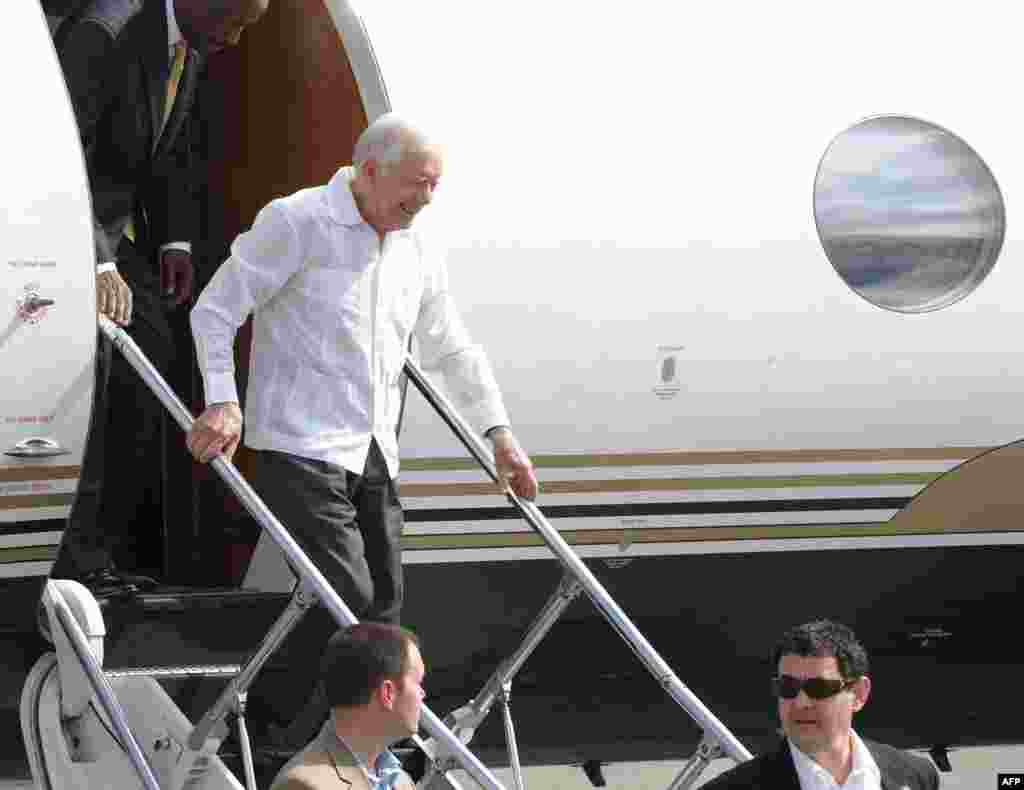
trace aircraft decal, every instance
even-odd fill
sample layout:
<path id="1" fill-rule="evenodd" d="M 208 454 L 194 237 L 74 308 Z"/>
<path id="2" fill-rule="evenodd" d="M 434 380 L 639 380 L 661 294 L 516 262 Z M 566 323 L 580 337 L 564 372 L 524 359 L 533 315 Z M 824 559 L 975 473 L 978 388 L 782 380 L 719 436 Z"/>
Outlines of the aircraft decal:
<path id="1" fill-rule="evenodd" d="M 15 306 L 15 311 L 17 318 L 26 323 L 35 324 L 45 318 L 55 301 L 42 297 L 39 291 L 42 286 L 38 283 L 30 283 L 24 287 L 23 294 L 16 299 Z"/>
<path id="2" fill-rule="evenodd" d="M 679 374 L 678 355 L 686 348 L 682 346 L 659 346 L 657 357 L 657 379 L 652 391 L 659 399 L 664 400 L 672 399 L 678 395 L 682 388 L 679 382 Z"/>

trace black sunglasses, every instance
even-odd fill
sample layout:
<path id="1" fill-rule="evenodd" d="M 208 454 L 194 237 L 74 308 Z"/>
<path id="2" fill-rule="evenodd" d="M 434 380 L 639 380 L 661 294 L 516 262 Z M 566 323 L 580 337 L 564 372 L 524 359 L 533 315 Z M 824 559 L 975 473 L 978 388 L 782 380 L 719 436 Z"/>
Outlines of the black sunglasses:
<path id="1" fill-rule="evenodd" d="M 784 699 L 793 699 L 797 697 L 802 688 L 808 697 L 815 700 L 822 700 L 833 696 L 855 684 L 857 679 L 849 680 L 817 677 L 805 678 L 799 678 L 787 675 L 780 675 L 772 678 L 773 693 L 778 697 Z"/>

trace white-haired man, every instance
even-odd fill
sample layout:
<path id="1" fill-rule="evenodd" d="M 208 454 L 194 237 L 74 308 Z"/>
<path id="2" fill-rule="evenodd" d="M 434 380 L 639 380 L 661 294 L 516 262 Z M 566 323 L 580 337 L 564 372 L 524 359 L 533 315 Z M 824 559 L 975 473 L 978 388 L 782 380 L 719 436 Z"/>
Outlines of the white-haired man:
<path id="1" fill-rule="evenodd" d="M 538 491 L 533 467 L 511 432 L 499 390 L 483 351 L 469 341 L 448 292 L 446 267 L 435 257 L 424 255 L 419 237 L 409 229 L 416 215 L 430 203 L 443 171 L 442 151 L 412 125 L 388 113 L 369 126 L 356 142 L 353 167 L 341 168 L 330 182 L 271 202 L 259 212 L 251 229 L 234 240 L 230 255 L 201 294 L 190 316 L 208 405 L 186 440 L 191 453 L 204 463 L 221 453 L 230 459 L 241 437 L 242 419 L 234 377 L 233 342 L 237 327 L 253 312 L 253 341 L 246 407 L 246 446 L 256 451 L 251 475 L 253 486 L 359 618 L 397 624 L 403 599 L 400 541 L 403 520 L 394 480 L 398 471 L 397 423 L 401 403 L 399 380 L 410 335 L 416 337 L 424 367 L 438 369 L 462 414 L 493 442 L 498 472 L 517 495 L 533 499 Z"/>

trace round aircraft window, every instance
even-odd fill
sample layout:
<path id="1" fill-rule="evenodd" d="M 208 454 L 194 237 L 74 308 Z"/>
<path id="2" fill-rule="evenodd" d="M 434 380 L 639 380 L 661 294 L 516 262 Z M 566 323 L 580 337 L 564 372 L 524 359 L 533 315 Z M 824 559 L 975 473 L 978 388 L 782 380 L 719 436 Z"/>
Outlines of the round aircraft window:
<path id="1" fill-rule="evenodd" d="M 900 116 L 883 116 L 862 121 L 839 135 L 829 145 L 819 165 L 814 188 L 814 210 L 817 229 L 828 259 L 848 286 L 875 306 L 902 312 L 921 312 L 939 309 L 960 300 L 976 288 L 992 268 L 1001 249 L 1005 228 L 1005 209 L 1000 190 L 990 170 L 974 150 L 953 133 L 923 120 Z"/>

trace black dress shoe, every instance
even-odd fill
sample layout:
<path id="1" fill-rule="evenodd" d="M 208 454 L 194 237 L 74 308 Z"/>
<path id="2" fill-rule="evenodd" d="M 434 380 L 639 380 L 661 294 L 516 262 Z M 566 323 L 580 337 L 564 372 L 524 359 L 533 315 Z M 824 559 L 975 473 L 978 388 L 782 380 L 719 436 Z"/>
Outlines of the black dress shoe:
<path id="1" fill-rule="evenodd" d="M 158 584 L 157 580 L 152 577 L 140 574 L 128 573 L 114 569 L 112 572 L 114 577 L 118 578 L 124 583 L 135 586 L 140 591 L 146 592 L 154 589 Z"/>
<path id="2" fill-rule="evenodd" d="M 130 597 L 139 593 L 139 587 L 131 583 L 115 571 L 109 568 L 103 568 L 85 574 L 80 580 L 83 585 L 87 587 L 97 600 L 111 598 Z"/>

